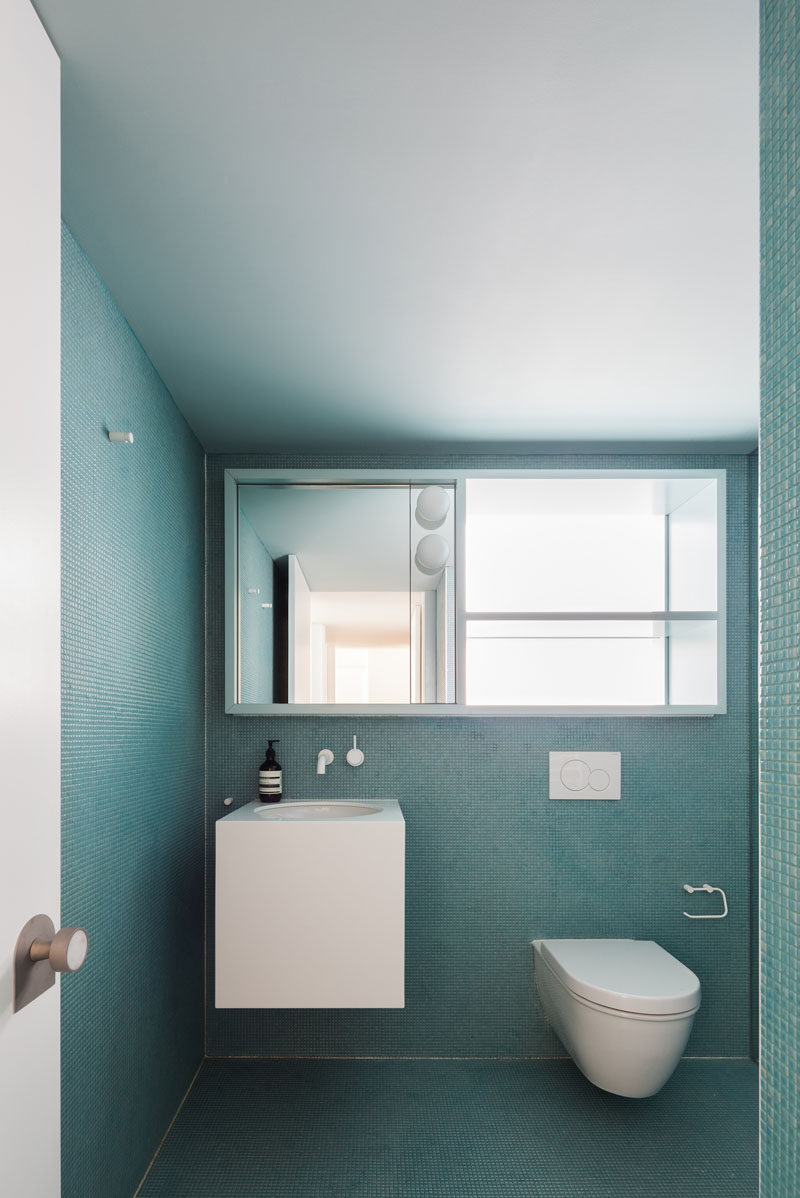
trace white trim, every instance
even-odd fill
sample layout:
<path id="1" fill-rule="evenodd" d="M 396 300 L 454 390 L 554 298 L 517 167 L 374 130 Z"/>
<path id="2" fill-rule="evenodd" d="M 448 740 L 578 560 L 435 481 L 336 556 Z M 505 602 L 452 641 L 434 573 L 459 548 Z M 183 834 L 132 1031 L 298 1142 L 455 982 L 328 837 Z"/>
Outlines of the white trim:
<path id="1" fill-rule="evenodd" d="M 465 613 L 467 621 L 510 621 L 514 622 L 561 621 L 611 622 L 616 621 L 710 621 L 719 619 L 717 611 L 664 611 L 601 611 L 597 612 L 561 611 L 469 611 Z"/>
<path id="2" fill-rule="evenodd" d="M 442 703 L 444 704 L 344 704 L 340 705 L 310 704 L 285 705 L 272 704 L 236 704 L 226 708 L 226 714 L 253 716 L 357 716 L 363 717 L 384 716 L 484 717 L 491 716 L 531 718 L 545 717 L 657 717 L 710 716 L 722 713 L 717 706 L 671 706 L 657 705 L 650 707 L 624 706 L 592 707 L 569 706 L 561 707 L 483 706 Z"/>
<path id="3" fill-rule="evenodd" d="M 545 479 L 579 478 L 584 479 L 635 479 L 706 478 L 710 480 L 725 480 L 726 469 L 634 468 L 531 468 L 500 469 L 459 467 L 451 469 L 410 469 L 397 468 L 353 469 L 341 468 L 315 469 L 229 468 L 224 471 L 225 479 L 231 478 L 235 483 L 334 483 L 341 483 L 412 486 L 445 481 L 457 482 L 482 478 L 512 479 L 516 478 Z"/>
<path id="4" fill-rule="evenodd" d="M 240 668 L 238 581 L 239 574 L 238 559 L 238 509 L 237 500 L 238 482 L 234 471 L 225 471 L 224 486 L 225 510 L 224 514 L 225 626 L 225 699 L 226 711 L 234 710 L 243 706 L 240 702 Z"/>
<path id="5" fill-rule="evenodd" d="M 718 557 L 717 580 L 717 608 L 718 612 L 717 635 L 717 656 L 718 712 L 723 715 L 727 710 L 727 480 L 726 471 L 715 472 L 717 479 L 717 551 Z"/>
<path id="6" fill-rule="evenodd" d="M 586 469 L 392 469 L 309 469 L 231 468 L 224 471 L 225 505 L 225 714 L 291 716 L 488 716 L 528 718 L 595 717 L 660 717 L 709 716 L 726 713 L 726 469 L 632 469 L 603 467 Z M 333 704 L 244 704 L 238 702 L 237 553 L 237 489 L 239 484 L 340 483 L 419 486 L 426 483 L 449 482 L 455 484 L 456 643 L 455 651 L 456 704 L 337 705 Z M 592 479 L 647 479 L 696 478 L 717 482 L 718 610 L 701 612 L 505 613 L 466 612 L 465 607 L 465 550 L 466 480 L 471 478 Z M 717 620 L 718 703 L 714 705 L 690 706 L 561 707 L 471 706 L 465 703 L 466 619 L 604 620 Z"/>
<path id="7" fill-rule="evenodd" d="M 462 476 L 456 479 L 454 497 L 455 553 L 455 656 L 456 704 L 462 710 L 466 708 L 466 675 L 465 668 L 467 644 L 466 628 L 467 624 L 467 615 L 465 607 L 466 577 L 465 529 L 466 525 L 466 478 Z"/>

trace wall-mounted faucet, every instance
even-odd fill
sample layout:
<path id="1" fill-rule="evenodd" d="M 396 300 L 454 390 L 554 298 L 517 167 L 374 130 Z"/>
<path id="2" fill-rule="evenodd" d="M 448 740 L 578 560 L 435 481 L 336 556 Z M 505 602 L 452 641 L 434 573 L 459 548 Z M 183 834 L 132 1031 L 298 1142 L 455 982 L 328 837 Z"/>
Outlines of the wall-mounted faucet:
<path id="1" fill-rule="evenodd" d="M 326 748 L 319 751 L 317 761 L 317 774 L 325 774 L 326 770 L 326 766 L 332 764 L 334 760 L 334 753 L 329 749 Z"/>

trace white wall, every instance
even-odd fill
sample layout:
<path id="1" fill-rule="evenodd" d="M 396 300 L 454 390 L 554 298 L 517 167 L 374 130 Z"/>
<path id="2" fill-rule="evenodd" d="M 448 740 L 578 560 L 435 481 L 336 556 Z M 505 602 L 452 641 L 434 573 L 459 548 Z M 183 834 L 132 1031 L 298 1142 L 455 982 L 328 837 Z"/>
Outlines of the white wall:
<path id="1" fill-rule="evenodd" d="M 58 924 L 60 909 L 60 157 L 59 61 L 28 0 L 0 0 L 0 395 L 0 766 L 2 770 L 0 857 L 0 1192 L 16 1198 L 54 1198 L 60 1193 L 59 984 L 21 1012 L 12 1013 L 13 948 L 20 930 L 32 915 L 46 913 Z"/>

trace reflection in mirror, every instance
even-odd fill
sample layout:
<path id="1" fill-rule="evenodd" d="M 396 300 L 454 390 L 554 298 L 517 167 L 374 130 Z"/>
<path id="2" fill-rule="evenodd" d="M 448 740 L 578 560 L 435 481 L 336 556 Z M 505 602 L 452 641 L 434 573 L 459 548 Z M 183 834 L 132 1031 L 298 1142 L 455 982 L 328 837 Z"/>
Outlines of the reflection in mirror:
<path id="1" fill-rule="evenodd" d="M 244 704 L 362 704 L 455 702 L 454 644 L 455 640 L 453 486 L 258 483 L 238 485 L 238 701 Z"/>

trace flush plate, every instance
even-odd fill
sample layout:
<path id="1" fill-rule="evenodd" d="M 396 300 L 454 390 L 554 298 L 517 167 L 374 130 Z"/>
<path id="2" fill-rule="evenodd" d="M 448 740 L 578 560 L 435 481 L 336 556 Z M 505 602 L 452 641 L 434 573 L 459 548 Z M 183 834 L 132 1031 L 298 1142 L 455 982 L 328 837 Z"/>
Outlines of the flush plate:
<path id="1" fill-rule="evenodd" d="M 621 752 L 550 751 L 549 756 L 549 799 L 572 799 L 591 800 L 596 799 L 617 800 L 621 798 Z"/>

